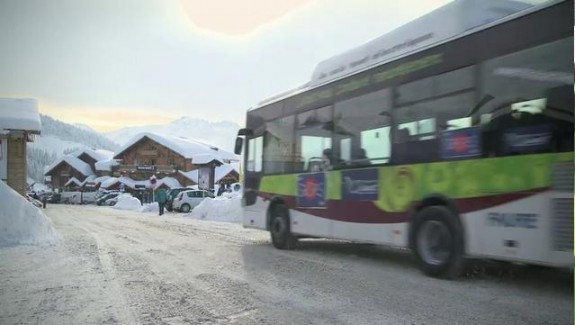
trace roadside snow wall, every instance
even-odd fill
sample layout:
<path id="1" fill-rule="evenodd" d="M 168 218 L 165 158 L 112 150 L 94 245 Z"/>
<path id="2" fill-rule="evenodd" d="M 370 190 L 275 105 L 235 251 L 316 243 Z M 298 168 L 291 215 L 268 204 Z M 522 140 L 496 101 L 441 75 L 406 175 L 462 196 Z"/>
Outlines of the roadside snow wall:
<path id="1" fill-rule="evenodd" d="M 134 197 L 130 194 L 125 193 L 127 194 L 121 194 L 118 199 L 117 203 L 113 206 L 114 209 L 125 210 L 130 210 L 137 211 L 141 209 L 142 207 L 140 200 Z"/>
<path id="2" fill-rule="evenodd" d="M 40 209 L 36 207 L 2 181 L 0 181 L 0 247 L 20 245 L 48 245 L 56 243 L 57 239 L 57 235 L 52 222 Z"/>
<path id="3" fill-rule="evenodd" d="M 236 222 L 241 222 L 242 218 L 241 201 L 241 197 L 234 197 L 230 198 L 222 197 L 217 197 L 213 199 L 207 197 L 186 216 L 198 219 L 202 219 L 214 221 L 231 222 L 238 223 Z"/>

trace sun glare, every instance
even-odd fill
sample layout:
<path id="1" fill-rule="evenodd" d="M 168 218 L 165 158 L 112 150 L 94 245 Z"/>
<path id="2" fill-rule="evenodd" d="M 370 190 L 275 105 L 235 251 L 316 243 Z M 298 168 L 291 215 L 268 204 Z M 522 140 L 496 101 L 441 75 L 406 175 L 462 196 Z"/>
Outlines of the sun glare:
<path id="1" fill-rule="evenodd" d="M 249 34 L 262 26 L 280 18 L 288 13 L 292 10 L 306 3 L 312 2 L 314 0 L 277 0 L 273 1 L 263 0 L 251 0 L 239 1 L 217 0 L 208 1 L 200 0 L 181 0 L 182 7 L 190 21 L 198 28 L 226 35 L 237 36 Z"/>

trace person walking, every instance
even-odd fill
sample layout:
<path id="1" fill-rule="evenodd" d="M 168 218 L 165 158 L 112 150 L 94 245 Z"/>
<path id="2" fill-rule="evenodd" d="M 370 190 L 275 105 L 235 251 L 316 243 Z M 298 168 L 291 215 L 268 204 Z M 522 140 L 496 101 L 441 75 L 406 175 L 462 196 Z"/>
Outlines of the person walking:
<path id="1" fill-rule="evenodd" d="M 155 198 L 158 203 L 159 207 L 159 214 L 160 216 L 163 215 L 164 211 L 164 207 L 166 203 L 167 199 L 167 195 L 164 189 L 162 188 L 158 188 L 155 193 L 156 197 Z"/>
<path id="2" fill-rule="evenodd" d="M 223 182 L 220 182 L 217 193 L 216 197 L 217 196 L 221 196 L 223 194 L 225 185 Z"/>

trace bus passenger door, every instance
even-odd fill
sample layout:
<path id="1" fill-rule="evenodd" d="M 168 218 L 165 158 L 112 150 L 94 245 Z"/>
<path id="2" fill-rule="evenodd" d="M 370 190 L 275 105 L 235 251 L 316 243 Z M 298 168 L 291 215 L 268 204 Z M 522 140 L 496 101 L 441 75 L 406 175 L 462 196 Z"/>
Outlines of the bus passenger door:
<path id="1" fill-rule="evenodd" d="M 259 196 L 261 179 L 263 176 L 262 163 L 263 141 L 263 136 L 258 136 L 248 139 L 246 149 L 245 156 L 244 191 L 242 200 L 243 210 L 243 226 L 246 227 L 261 229 L 266 229 L 266 219 L 267 207 L 270 203 L 265 201 Z"/>

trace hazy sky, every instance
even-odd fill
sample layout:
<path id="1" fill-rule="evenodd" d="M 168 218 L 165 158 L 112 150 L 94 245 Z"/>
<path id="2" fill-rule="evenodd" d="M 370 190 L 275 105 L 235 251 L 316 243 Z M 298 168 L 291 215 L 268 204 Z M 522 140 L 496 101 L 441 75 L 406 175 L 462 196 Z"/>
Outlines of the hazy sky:
<path id="1" fill-rule="evenodd" d="M 166 123 L 183 115 L 215 121 L 228 120 L 243 124 L 246 110 L 266 98 L 298 86 L 308 81 L 316 64 L 324 59 L 359 45 L 450 1 L 441 0 L 180 0 L 0 0 L 0 97 L 25 97 L 39 99 L 40 112 L 67 122 L 84 123 L 102 132 L 126 126 Z"/>

